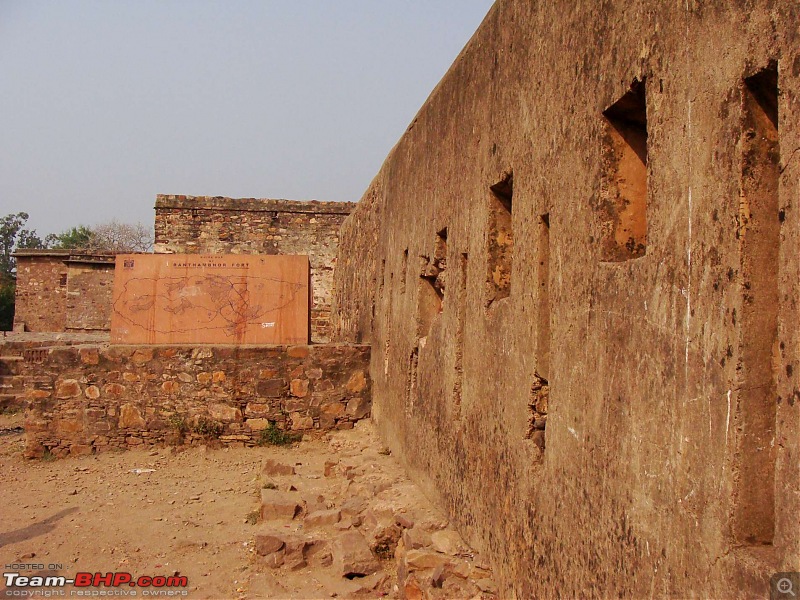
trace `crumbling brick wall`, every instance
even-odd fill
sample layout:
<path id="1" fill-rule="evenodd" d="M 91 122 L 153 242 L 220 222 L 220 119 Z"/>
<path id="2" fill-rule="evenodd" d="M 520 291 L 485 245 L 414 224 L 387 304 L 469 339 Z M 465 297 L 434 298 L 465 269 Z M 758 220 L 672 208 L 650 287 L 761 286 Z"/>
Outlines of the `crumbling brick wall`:
<path id="1" fill-rule="evenodd" d="M 111 311 L 115 264 L 107 262 L 71 261 L 69 265 L 67 287 L 66 314 L 66 331 L 110 331 Z"/>
<path id="2" fill-rule="evenodd" d="M 312 285 L 311 342 L 320 343 L 330 340 L 330 318 L 334 268 L 336 264 L 340 225 L 356 204 L 344 202 L 297 201 L 266 199 L 235 199 L 219 197 L 199 197 L 175 195 L 158 195 L 155 207 L 155 253 L 223 254 L 227 253 L 308 255 L 310 260 Z"/>
<path id="3" fill-rule="evenodd" d="M 23 361 L 17 361 L 17 374 L 24 379 L 26 410 L 26 457 L 79 455 L 160 443 L 190 443 L 213 439 L 227 445 L 255 445 L 269 427 L 299 432 L 351 428 L 355 422 L 370 415 L 371 387 L 368 371 L 369 346 L 330 344 L 306 346 L 200 346 L 98 346 L 22 347 Z"/>
<path id="4" fill-rule="evenodd" d="M 68 268 L 64 260 L 70 254 L 66 252 L 54 252 L 49 255 L 26 256 L 20 253 L 16 254 L 17 270 L 14 323 L 14 329 L 35 332 L 53 332 L 64 331 L 66 325 L 67 283 Z"/>
<path id="5" fill-rule="evenodd" d="M 44 250 L 26 250 L 18 250 L 15 254 L 17 262 L 17 286 L 15 300 L 14 328 L 19 331 L 38 332 L 88 331 L 106 331 L 110 329 L 110 321 L 114 271 L 114 254 L 54 249 Z"/>

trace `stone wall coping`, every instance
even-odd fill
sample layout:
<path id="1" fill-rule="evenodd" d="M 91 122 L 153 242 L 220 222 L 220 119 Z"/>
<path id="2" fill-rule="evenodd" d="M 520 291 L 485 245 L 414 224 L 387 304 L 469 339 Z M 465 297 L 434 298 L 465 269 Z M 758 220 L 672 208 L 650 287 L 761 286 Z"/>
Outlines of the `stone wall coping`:
<path id="1" fill-rule="evenodd" d="M 67 262 L 78 263 L 91 263 L 114 264 L 116 253 L 104 252 L 95 252 L 66 249 L 18 249 L 12 254 L 15 258 L 20 259 L 45 257 L 58 258 Z"/>
<path id="2" fill-rule="evenodd" d="M 364 349 L 370 348 L 370 344 L 364 344 L 341 342 L 313 344 L 276 345 L 254 344 L 112 344 L 108 342 L 84 342 L 66 343 L 55 340 L 51 343 L 47 341 L 31 341 L 15 340 L 11 338 L 5 339 L 0 338 L 0 351 L 4 348 L 25 347 L 40 349 L 113 349 L 134 351 L 138 349 L 162 349 L 166 348 L 183 349 L 197 349 L 210 350 L 217 349 L 274 350 L 288 350 L 292 348 L 306 348 L 311 351 L 332 348 L 342 348 L 346 347 Z"/>
<path id="3" fill-rule="evenodd" d="M 186 209 L 249 212 L 317 213 L 324 214 L 349 214 L 357 207 L 357 202 L 346 202 L 306 200 L 239 198 L 158 194 L 156 198 L 155 209 Z"/>

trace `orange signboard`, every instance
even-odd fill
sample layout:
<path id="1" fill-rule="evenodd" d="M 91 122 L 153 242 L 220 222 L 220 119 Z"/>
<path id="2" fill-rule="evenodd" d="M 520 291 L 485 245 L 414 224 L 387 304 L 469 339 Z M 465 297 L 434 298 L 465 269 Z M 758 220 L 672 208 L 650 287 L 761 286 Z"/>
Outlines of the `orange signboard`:
<path id="1" fill-rule="evenodd" d="M 251 255 L 134 254 L 117 256 L 116 262 L 111 325 L 111 342 L 121 344 L 307 344 L 309 339 L 309 261 L 307 256 Z"/>

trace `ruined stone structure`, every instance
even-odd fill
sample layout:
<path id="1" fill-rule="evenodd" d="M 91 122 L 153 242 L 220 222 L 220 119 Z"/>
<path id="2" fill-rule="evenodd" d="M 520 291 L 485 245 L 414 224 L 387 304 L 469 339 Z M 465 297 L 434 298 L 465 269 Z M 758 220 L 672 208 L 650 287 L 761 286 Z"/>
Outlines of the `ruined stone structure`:
<path id="1" fill-rule="evenodd" d="M 108 330 L 110 326 L 111 301 L 114 273 L 114 255 L 107 253 L 92 253 L 68 250 L 18 250 L 14 255 L 17 262 L 16 307 L 14 319 L 14 329 L 19 331 L 50 332 Z"/>
<path id="2" fill-rule="evenodd" d="M 331 298 L 341 222 L 355 208 L 355 203 L 341 202 L 297 201 L 266 199 L 236 199 L 217 197 L 199 197 L 176 195 L 158 195 L 155 207 L 155 253 L 225 254 L 273 254 L 308 255 L 310 260 L 312 285 L 311 334 L 312 342 L 319 343 L 329 341 Z"/>
<path id="3" fill-rule="evenodd" d="M 255 445 L 270 427 L 300 432 L 351 428 L 354 422 L 370 415 L 369 346 L 334 344 L 303 346 L 111 346 L 103 344 L 50 345 L 46 342 L 6 342 L 0 346 L 0 373 L 10 386 L 0 398 L 11 405 L 11 394 L 24 397 L 26 404 L 26 457 L 79 455 L 160 443 L 190 443 L 215 439 L 227 445 Z"/>
<path id="4" fill-rule="evenodd" d="M 557 3 L 500 0 L 418 114 L 342 229 L 333 316 L 335 338 L 372 344 L 373 415 L 386 441 L 430 494 L 439 498 L 466 539 L 492 557 L 503 597 L 766 597 L 771 574 L 800 569 L 800 414 L 798 249 L 800 152 L 800 5 L 787 1 L 740 3 L 589 2 Z"/>

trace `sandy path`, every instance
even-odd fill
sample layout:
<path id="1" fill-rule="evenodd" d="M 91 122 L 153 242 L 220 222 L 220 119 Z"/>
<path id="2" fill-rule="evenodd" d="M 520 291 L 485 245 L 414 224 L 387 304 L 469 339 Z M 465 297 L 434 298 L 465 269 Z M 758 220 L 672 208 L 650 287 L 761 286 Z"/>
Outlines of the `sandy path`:
<path id="1" fill-rule="evenodd" d="M 169 449 L 112 453 L 63 461 L 39 462 L 21 459 L 22 434 L 0 437 L 0 469 L 4 472 L 0 492 L 0 557 L 4 566 L 20 562 L 46 565 L 62 564 L 61 574 L 70 576 L 79 571 L 126 571 L 138 575 L 171 575 L 177 572 L 188 577 L 191 598 L 234 598 L 248 568 L 254 526 L 244 520 L 258 505 L 256 478 L 262 458 L 275 449 L 208 450 L 196 447 L 175 454 Z M 12 425 L 14 420 L 4 416 L 0 429 Z M 133 474 L 132 469 L 155 469 L 149 473 Z M 0 597 L 6 597 L 4 586 L 0 588 Z"/>

